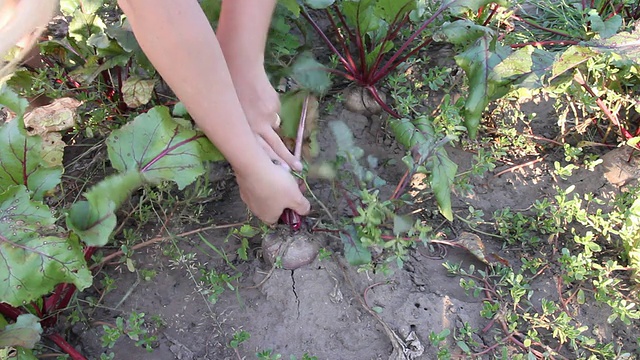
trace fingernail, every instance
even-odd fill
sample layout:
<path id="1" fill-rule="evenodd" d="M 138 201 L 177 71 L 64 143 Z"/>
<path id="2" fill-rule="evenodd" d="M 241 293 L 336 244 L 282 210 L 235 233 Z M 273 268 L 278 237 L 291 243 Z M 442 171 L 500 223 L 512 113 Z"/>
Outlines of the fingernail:
<path id="1" fill-rule="evenodd" d="M 294 170 L 298 171 L 302 171 L 303 169 L 303 165 L 300 161 L 296 161 L 294 164 Z"/>

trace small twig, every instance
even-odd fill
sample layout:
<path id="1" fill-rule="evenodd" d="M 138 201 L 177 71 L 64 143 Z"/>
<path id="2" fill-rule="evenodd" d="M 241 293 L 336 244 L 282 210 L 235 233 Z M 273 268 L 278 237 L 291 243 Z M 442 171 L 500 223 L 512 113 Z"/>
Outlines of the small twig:
<path id="1" fill-rule="evenodd" d="M 115 306 L 115 309 L 117 309 L 124 303 L 137 287 L 140 283 L 140 277 L 138 271 L 136 271 L 136 280 L 133 285 L 129 288 L 125 294 Z"/>
<path id="2" fill-rule="evenodd" d="M 370 309 L 372 309 L 371 308 L 368 303 L 367 299 L 367 295 L 369 291 L 375 287 L 388 284 L 390 283 L 387 281 L 383 281 L 385 282 L 381 282 L 375 283 L 369 286 L 364 290 L 363 295 L 364 305 Z"/>
<path id="3" fill-rule="evenodd" d="M 222 229 L 240 226 L 246 223 L 243 222 L 239 223 L 220 225 L 213 225 L 181 233 L 176 235 L 170 236 L 158 236 L 146 241 L 135 245 L 131 247 L 132 250 L 136 250 L 161 242 L 168 240 L 175 237 L 183 237 L 193 235 L 205 231 Z M 123 251 L 120 250 L 113 253 L 104 257 L 100 262 L 93 265 L 91 267 L 92 270 L 97 267 L 102 266 L 116 257 L 124 255 Z"/>
<path id="4" fill-rule="evenodd" d="M 498 177 L 506 173 L 514 171 L 525 167 L 530 166 L 544 160 L 545 159 L 547 155 L 544 155 L 543 157 L 532 160 L 525 163 L 514 166 L 504 170 L 494 175 L 494 177 Z"/>

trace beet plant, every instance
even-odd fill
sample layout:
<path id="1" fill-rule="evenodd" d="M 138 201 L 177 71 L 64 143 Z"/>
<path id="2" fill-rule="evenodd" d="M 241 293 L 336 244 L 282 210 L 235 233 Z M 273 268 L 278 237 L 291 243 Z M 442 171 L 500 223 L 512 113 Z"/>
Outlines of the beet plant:
<path id="1" fill-rule="evenodd" d="M 61 213 L 51 209 L 43 201 L 48 193 L 60 185 L 63 168 L 61 162 L 53 165 L 42 159 L 48 149 L 43 149 L 41 136 L 27 134 L 22 121 L 27 102 L 5 87 L 0 95 L 0 103 L 17 115 L 0 128 L 0 136 L 3 149 L 0 158 L 0 251 L 3 259 L 0 269 L 0 312 L 7 320 L 17 320 L 24 314 L 36 315 L 43 327 L 49 328 L 56 324 L 58 313 L 67 307 L 76 289 L 83 290 L 92 285 L 92 275 L 86 263 L 96 248 L 108 244 L 117 222 L 116 211 L 130 193 L 146 184 L 157 184 L 167 181 L 175 182 L 180 190 L 205 172 L 203 162 L 223 158 L 203 134 L 193 129 L 190 121 L 173 118 L 167 107 L 158 106 L 139 116 L 123 127 L 112 132 L 107 141 L 109 160 L 117 173 L 106 178 L 84 193 L 85 200 L 77 202 Z M 48 330 L 46 335 L 74 359 L 84 359 L 58 334 Z M 19 346 L 24 343 L 7 344 Z"/>

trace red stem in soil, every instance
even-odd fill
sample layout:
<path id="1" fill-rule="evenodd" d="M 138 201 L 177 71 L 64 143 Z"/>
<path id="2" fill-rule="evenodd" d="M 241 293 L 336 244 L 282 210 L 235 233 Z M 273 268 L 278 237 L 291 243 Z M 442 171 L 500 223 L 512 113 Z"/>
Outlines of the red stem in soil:
<path id="1" fill-rule="evenodd" d="M 336 186 L 339 187 L 340 191 L 342 192 L 345 199 L 351 211 L 353 216 L 358 216 L 358 213 L 357 208 L 355 204 L 347 192 L 340 184 L 341 183 L 336 183 Z"/>
<path id="2" fill-rule="evenodd" d="M 385 64 L 381 69 L 377 71 L 377 75 L 374 79 L 374 83 L 381 78 L 387 75 L 394 66 L 392 66 L 397 58 L 402 54 L 417 37 L 429 25 L 449 7 L 453 2 L 449 2 L 448 4 L 444 4 L 440 6 L 438 10 L 428 19 L 424 21 L 420 27 L 407 39 L 400 48 Z"/>
<path id="3" fill-rule="evenodd" d="M 336 33 L 336 37 L 339 43 L 343 49 L 345 55 L 344 56 L 346 60 L 350 65 L 353 70 L 355 76 L 356 72 L 357 67 L 354 60 L 352 55 L 349 49 L 346 41 L 342 35 L 339 28 L 335 22 L 332 15 L 328 9 L 324 9 L 333 28 Z M 346 69 L 349 70 L 349 68 Z"/>
<path id="4" fill-rule="evenodd" d="M 398 198 L 400 194 L 402 189 L 404 189 L 406 181 L 408 177 L 410 171 L 408 168 L 396 187 L 394 191 L 394 192 L 390 198 L 390 200 L 393 200 Z"/>
<path id="5" fill-rule="evenodd" d="M 388 113 L 394 117 L 399 119 L 402 117 L 401 116 L 387 105 L 380 97 L 377 90 L 374 86 L 367 86 L 366 88 L 371 94 L 376 102 Z"/>
<path id="6" fill-rule="evenodd" d="M 339 7 L 334 3 L 332 7 L 336 13 L 343 27 L 347 32 L 352 41 L 355 41 L 355 36 L 354 34 L 349 27 L 343 14 Z"/>
<path id="7" fill-rule="evenodd" d="M 605 20 L 605 21 L 608 20 L 622 11 L 623 7 L 625 6 L 624 2 L 621 3 L 617 6 L 619 7 L 614 8 L 614 11 L 610 14 L 609 14 Z"/>
<path id="8" fill-rule="evenodd" d="M 515 15 L 511 15 L 511 18 L 521 21 L 528 25 L 541 30 L 557 35 L 571 38 L 575 37 L 571 35 L 562 31 L 553 29 L 547 28 Z"/>
<path id="9" fill-rule="evenodd" d="M 487 26 L 489 22 L 490 22 L 494 15 L 496 14 L 499 7 L 500 6 L 496 4 L 493 8 L 491 12 L 487 18 L 483 23 L 483 26 Z"/>
<path id="10" fill-rule="evenodd" d="M 402 20 L 396 22 L 395 18 L 390 28 L 394 28 L 389 31 L 382 42 L 383 44 L 387 41 L 392 41 L 392 39 L 396 37 L 401 28 L 408 22 L 409 18 L 409 14 L 405 14 Z M 370 71 L 373 74 L 369 74 L 368 78 L 375 79 L 376 74 L 379 67 L 384 57 L 384 52 L 380 51 Z M 370 81 L 369 85 L 373 85 L 377 82 Z"/>
<path id="11" fill-rule="evenodd" d="M 600 16 L 605 13 L 604 12 L 607 6 L 610 6 L 611 4 L 610 0 L 605 0 L 601 6 L 598 13 Z"/>
<path id="12" fill-rule="evenodd" d="M 5 317 L 15 321 L 19 315 L 23 314 L 23 312 L 18 308 L 12 306 L 6 303 L 0 303 L 0 314 L 1 314 Z"/>
<path id="13" fill-rule="evenodd" d="M 593 90 L 580 75 L 575 75 L 574 80 L 578 82 L 590 95 L 596 99 L 596 103 L 611 122 L 619 128 L 624 138 L 627 140 L 633 137 L 622 125 L 617 118 L 604 103 L 601 98 L 597 96 Z M 639 144 L 634 147 L 640 149 Z"/>
<path id="14" fill-rule="evenodd" d="M 409 5 L 408 1 L 398 12 L 389 26 L 387 33 L 382 41 L 382 47 L 384 47 L 384 43 L 388 41 L 392 41 L 396 37 L 398 33 L 401 29 L 409 20 L 409 13 L 405 14 L 402 19 L 398 19 L 399 14 L 403 11 L 404 7 Z M 380 65 L 382 61 L 384 56 L 384 52 L 380 51 L 377 56 L 372 67 L 370 69 L 369 74 L 367 74 L 367 78 L 371 78 L 375 76 L 376 71 Z M 368 85 L 373 85 L 376 83 L 370 81 Z"/>
<path id="15" fill-rule="evenodd" d="M 521 48 L 525 47 L 529 45 L 534 46 L 544 46 L 567 45 L 578 45 L 580 41 L 568 40 L 549 40 L 545 41 L 536 41 L 514 44 L 510 44 L 511 48 L 515 49 L 516 48 Z"/>
<path id="16" fill-rule="evenodd" d="M 63 351 L 70 356 L 72 360 L 88 360 L 81 354 L 63 338 L 60 334 L 56 333 L 48 334 L 48 338 L 56 344 Z"/>
<path id="17" fill-rule="evenodd" d="M 357 74 L 344 57 L 335 47 L 332 43 L 320 28 L 318 25 L 311 17 L 307 12 L 305 8 L 302 8 L 301 14 L 307 19 L 314 29 L 333 53 L 338 56 L 339 60 L 343 65 L 347 71 L 355 76 Z"/>
<path id="18" fill-rule="evenodd" d="M 360 28 L 360 8 L 361 2 L 358 2 L 358 7 L 356 11 L 356 46 L 359 52 L 360 62 L 360 68 L 362 80 L 362 84 L 368 84 L 369 72 L 366 64 L 365 45 L 363 39 L 363 35 Z"/>
<path id="19" fill-rule="evenodd" d="M 408 53 L 403 56 L 398 60 L 394 63 L 390 69 L 392 69 L 396 67 L 400 64 L 407 60 L 407 59 L 415 54 L 427 45 L 431 43 L 433 40 L 432 38 L 428 38 L 415 48 Z M 387 73 L 380 73 L 376 77 L 376 82 L 381 80 L 385 77 L 387 76 L 390 71 L 385 72 Z"/>

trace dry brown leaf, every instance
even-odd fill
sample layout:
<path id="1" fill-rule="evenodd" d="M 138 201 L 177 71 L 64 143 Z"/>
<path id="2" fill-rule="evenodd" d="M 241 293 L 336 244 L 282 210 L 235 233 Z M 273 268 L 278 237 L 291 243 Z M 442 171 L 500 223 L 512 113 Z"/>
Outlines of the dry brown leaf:
<path id="1" fill-rule="evenodd" d="M 480 237 L 474 234 L 466 232 L 462 232 L 458 237 L 455 243 L 471 252 L 476 258 L 487 264 L 491 264 L 488 260 L 485 254 L 485 247 Z"/>
<path id="2" fill-rule="evenodd" d="M 83 103 L 75 99 L 66 97 L 54 100 L 51 104 L 33 109 L 24 116 L 24 123 L 26 128 L 30 135 L 42 135 L 47 133 L 63 131 L 74 127 L 76 122 L 77 114 L 77 108 Z"/>

